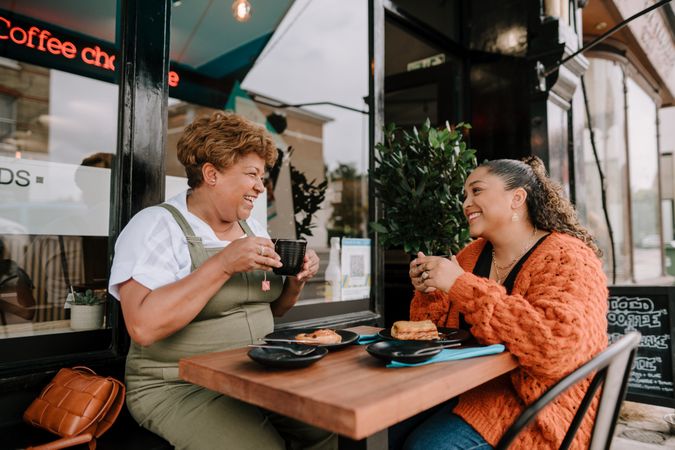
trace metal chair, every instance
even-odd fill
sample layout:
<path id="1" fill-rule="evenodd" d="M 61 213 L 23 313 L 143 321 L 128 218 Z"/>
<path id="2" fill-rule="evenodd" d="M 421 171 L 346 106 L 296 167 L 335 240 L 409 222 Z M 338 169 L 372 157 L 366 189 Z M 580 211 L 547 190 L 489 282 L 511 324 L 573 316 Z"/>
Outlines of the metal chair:
<path id="1" fill-rule="evenodd" d="M 605 350 L 561 380 L 549 389 L 538 399 L 534 403 L 527 407 L 502 437 L 496 446 L 497 450 L 506 450 L 517 436 L 537 415 L 545 407 L 572 386 L 594 374 L 591 382 L 568 429 L 560 449 L 568 449 L 571 444 L 586 413 L 598 389 L 603 385 L 589 447 L 592 450 L 609 449 L 612 439 L 621 404 L 625 396 L 629 377 L 641 335 L 637 332 L 630 332 L 611 345 Z"/>

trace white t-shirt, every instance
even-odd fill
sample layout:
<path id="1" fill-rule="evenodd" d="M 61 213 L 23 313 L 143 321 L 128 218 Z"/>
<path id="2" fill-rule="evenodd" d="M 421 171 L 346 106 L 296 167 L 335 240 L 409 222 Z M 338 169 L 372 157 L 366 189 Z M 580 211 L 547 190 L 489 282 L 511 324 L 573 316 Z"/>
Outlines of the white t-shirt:
<path id="1" fill-rule="evenodd" d="M 135 215 L 121 232 L 115 244 L 115 252 L 109 280 L 109 293 L 119 300 L 118 285 L 132 278 L 147 288 L 153 290 L 183 278 L 190 273 L 191 260 L 185 236 L 179 225 L 169 211 L 159 206 L 152 206 L 144 209 Z M 202 238 L 203 245 L 207 248 L 225 248 L 231 241 L 220 240 L 208 224 L 187 210 L 186 200 L 187 190 L 165 202 L 177 208 L 186 219 L 196 235 Z M 263 226 L 252 217 L 245 221 L 256 236 L 269 238 L 269 234 Z"/>

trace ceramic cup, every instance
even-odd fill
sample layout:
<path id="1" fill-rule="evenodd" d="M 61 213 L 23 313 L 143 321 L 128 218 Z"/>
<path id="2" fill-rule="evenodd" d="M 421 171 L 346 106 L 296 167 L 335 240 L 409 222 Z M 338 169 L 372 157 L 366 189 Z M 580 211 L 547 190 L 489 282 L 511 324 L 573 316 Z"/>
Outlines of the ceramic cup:
<path id="1" fill-rule="evenodd" d="M 281 275 L 295 275 L 299 273 L 303 264 L 307 241 L 302 240 L 284 239 L 276 239 L 275 244 L 275 252 L 280 256 L 283 267 L 273 269 L 274 273 Z"/>

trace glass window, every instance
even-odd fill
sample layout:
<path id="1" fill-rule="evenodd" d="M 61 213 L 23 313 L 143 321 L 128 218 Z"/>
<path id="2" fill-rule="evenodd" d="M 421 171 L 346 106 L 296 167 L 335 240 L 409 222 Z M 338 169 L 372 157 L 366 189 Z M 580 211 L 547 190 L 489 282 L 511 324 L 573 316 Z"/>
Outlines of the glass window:
<path id="1" fill-rule="evenodd" d="M 74 330 L 99 329 L 109 327 L 105 320 L 107 273 L 107 258 L 110 187 L 110 169 L 116 146 L 118 89 L 116 85 L 26 63 L 4 59 L 0 65 L 0 90 L 4 93 L 0 101 L 0 264 L 0 338 L 70 332 Z M 90 289 L 93 297 L 103 300 L 95 320 L 87 325 L 79 323 L 80 309 L 71 309 L 66 303 L 69 293 L 83 293 Z"/>
<path id="2" fill-rule="evenodd" d="M 659 143 L 661 152 L 660 163 L 661 190 L 663 229 L 663 238 L 666 245 L 666 270 L 669 275 L 675 274 L 675 254 L 672 249 L 675 245 L 675 159 L 672 154 L 675 153 L 675 132 L 670 124 L 675 123 L 675 106 L 659 109 Z"/>
<path id="3" fill-rule="evenodd" d="M 385 47 L 385 76 L 416 70 L 444 63 L 449 56 L 441 48 L 422 39 L 413 32 L 390 20 L 385 20 L 385 33 L 387 44 Z"/>
<path id="4" fill-rule="evenodd" d="M 660 230 L 660 209 L 658 168 L 659 160 L 657 141 L 656 116 L 657 111 L 655 103 L 643 89 L 632 79 L 627 78 L 628 130 L 631 201 L 634 253 L 634 277 L 637 282 L 658 277 L 662 274 L 661 254 L 662 238 Z"/>
<path id="5" fill-rule="evenodd" d="M 655 279 L 662 274 L 661 248 L 663 244 L 662 227 L 669 230 L 665 216 L 663 226 L 660 221 L 660 210 L 662 203 L 659 198 L 659 159 L 657 141 L 657 110 L 654 101 L 635 81 L 628 76 L 620 63 L 600 58 L 591 58 L 589 68 L 585 76 L 598 155 L 606 180 L 606 193 L 610 219 L 613 231 L 616 255 L 616 283 L 635 281 L 639 283 Z M 585 174 L 584 195 L 577 197 L 579 202 L 585 202 L 579 210 L 585 212 L 583 220 L 590 228 L 603 251 L 603 262 L 606 273 L 611 280 L 611 257 L 609 237 L 602 209 L 600 182 L 591 146 L 589 133 L 586 128 L 584 147 Z M 664 208 L 670 207 L 665 201 Z M 671 214 L 668 208 L 668 221 Z"/>
<path id="6" fill-rule="evenodd" d="M 410 129 L 415 126 L 419 126 L 428 117 L 433 125 L 439 124 L 438 111 L 438 86 L 434 84 L 429 84 L 396 91 L 386 94 L 385 124 L 394 123 L 401 128 Z"/>
<path id="7" fill-rule="evenodd" d="M 624 76 L 621 66 L 617 63 L 606 59 L 591 58 L 589 68 L 585 75 L 596 145 L 600 162 L 606 181 L 606 190 L 609 215 L 612 228 L 616 255 L 616 282 L 628 282 L 631 278 L 630 255 L 628 194 L 625 136 L 625 123 L 623 85 Z M 609 234 L 602 207 L 600 180 L 590 141 L 590 135 L 587 123 L 584 130 L 584 163 L 585 183 L 579 183 L 583 188 L 583 195 L 577 195 L 578 202 L 585 202 L 584 208 L 578 208 L 586 213 L 582 220 L 590 229 L 603 252 L 603 265 L 610 281 L 612 268 Z"/>
<path id="8" fill-rule="evenodd" d="M 15 130 L 16 120 L 16 97 L 12 95 L 0 94 L 0 140 L 11 137 Z M 11 152 L 12 146 L 6 143 L 7 147 L 2 146 Z"/>
<path id="9" fill-rule="evenodd" d="M 367 3 L 358 0 L 313 2 L 297 0 L 286 14 L 241 85 L 235 84 L 224 107 L 266 126 L 276 141 L 280 157 L 277 164 L 268 174 L 267 196 L 259 196 L 252 217 L 266 224 L 272 238 L 302 238 L 319 254 L 321 263 L 319 273 L 304 289 L 299 304 L 368 298 L 370 291 L 370 243 L 360 239 L 367 238 L 368 197 L 367 184 L 368 152 L 368 115 L 358 111 L 368 109 L 363 98 L 368 95 L 368 24 Z M 170 98 L 167 149 L 167 197 L 186 189 L 185 174 L 176 157 L 176 144 L 185 126 L 195 118 L 213 111 L 217 105 L 204 106 Z M 337 296 L 328 279 L 338 283 L 337 271 L 342 269 L 340 279 L 349 286 Z M 342 249 L 331 250 L 331 238 L 339 238 Z M 254 24 L 252 20 L 236 25 L 243 28 Z"/>
<path id="10" fill-rule="evenodd" d="M 460 2 L 452 1 L 428 2 L 421 9 L 417 0 L 394 0 L 393 3 L 408 15 L 412 16 L 420 22 L 442 34 L 446 37 L 456 42 L 460 42 L 461 24 L 461 6 Z"/>

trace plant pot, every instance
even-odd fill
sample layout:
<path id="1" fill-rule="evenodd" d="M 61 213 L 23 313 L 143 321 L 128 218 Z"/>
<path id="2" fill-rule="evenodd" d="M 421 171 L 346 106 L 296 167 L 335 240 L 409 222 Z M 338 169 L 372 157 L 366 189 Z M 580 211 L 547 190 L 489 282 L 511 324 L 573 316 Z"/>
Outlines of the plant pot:
<path id="1" fill-rule="evenodd" d="M 71 305 L 71 311 L 70 328 L 74 330 L 83 330 L 98 329 L 102 327 L 103 321 L 104 303 L 94 305 Z"/>

